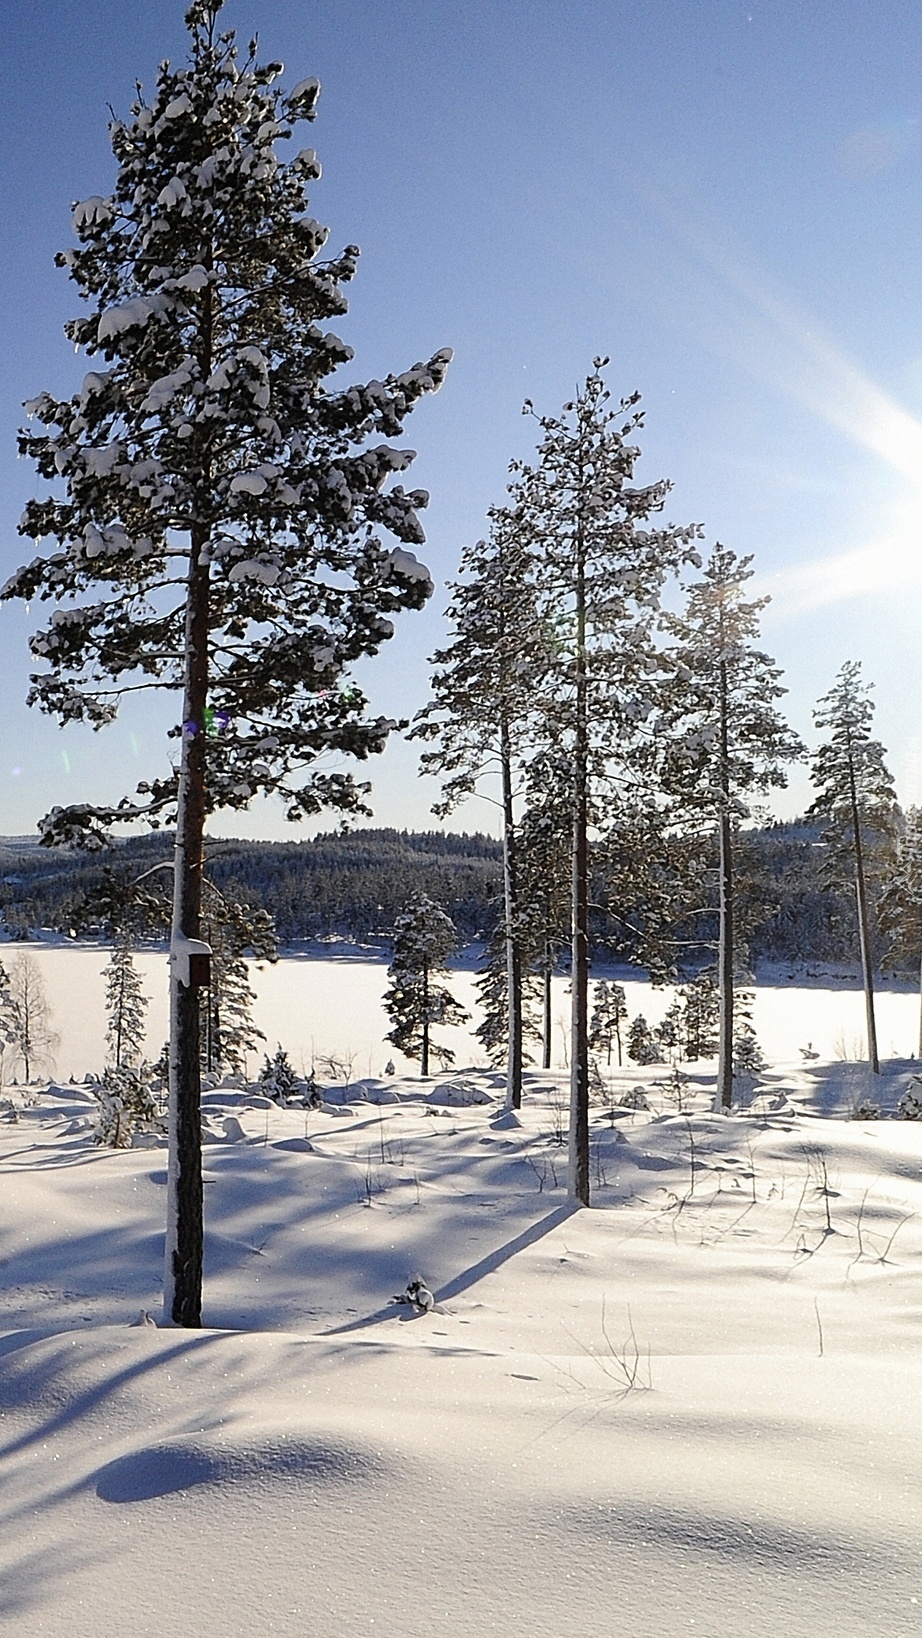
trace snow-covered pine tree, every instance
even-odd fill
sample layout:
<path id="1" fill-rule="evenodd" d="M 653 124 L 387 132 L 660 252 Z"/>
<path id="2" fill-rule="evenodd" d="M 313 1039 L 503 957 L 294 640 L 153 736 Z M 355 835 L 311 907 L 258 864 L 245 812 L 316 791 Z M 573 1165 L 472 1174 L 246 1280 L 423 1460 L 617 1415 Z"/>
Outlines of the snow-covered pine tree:
<path id="1" fill-rule="evenodd" d="M 698 529 L 650 526 L 664 505 L 669 484 L 634 485 L 634 472 L 640 453 L 633 439 L 642 422 L 637 393 L 611 408 L 601 372 L 609 360 L 599 358 L 577 397 L 556 417 L 540 417 L 541 439 L 534 465 L 514 463 L 511 498 L 537 561 L 537 582 L 549 659 L 538 698 L 544 754 L 552 748 L 563 775 L 572 839 L 572 997 L 569 1189 L 576 1201 L 590 1203 L 588 986 L 589 958 L 589 836 L 638 786 L 651 764 L 651 744 L 645 728 L 654 704 L 651 682 L 657 671 L 653 635 L 660 594 L 667 576 L 686 560 L 698 561 L 691 545 Z"/>
<path id="2" fill-rule="evenodd" d="M 66 400 L 44 393 L 26 407 L 40 428 L 23 431 L 19 447 L 59 489 L 26 505 L 21 533 L 53 547 L 13 575 L 1 595 L 60 604 L 31 647 L 48 668 L 33 677 L 30 699 L 63 721 L 109 722 L 126 692 L 165 688 L 181 696 L 179 765 L 115 807 L 56 808 L 40 823 L 44 841 L 103 845 L 111 821 L 176 819 L 171 1027 L 171 1098 L 165 1312 L 168 1323 L 200 1325 L 202 1230 L 198 996 L 187 971 L 188 943 L 200 936 L 202 841 L 206 815 L 217 807 L 245 808 L 258 794 L 279 793 L 292 820 L 329 805 L 347 812 L 362 808 L 363 785 L 316 763 L 340 752 L 361 758 L 382 749 L 392 722 L 367 716 L 361 690 L 339 685 L 345 669 L 393 634 L 392 613 L 423 605 L 433 586 L 411 549 L 424 539 L 417 514 L 427 494 L 386 484 L 412 461 L 412 452 L 388 445 L 419 398 L 440 386 L 450 355 L 445 351 L 401 374 L 333 391 L 327 380 L 352 352 L 325 324 L 347 310 L 343 287 L 356 271 L 356 247 L 323 260 L 327 231 L 308 214 L 307 188 L 321 173 L 313 149 L 284 162 L 275 147 L 316 111 L 319 83 L 305 79 L 286 94 L 276 84 L 282 65 L 237 57 L 233 34 L 216 28 L 222 0 L 195 0 L 185 15 L 192 45 L 186 65 L 161 64 L 155 94 L 109 127 L 117 171 L 113 190 L 77 203 L 72 219 L 80 247 L 60 255 L 90 309 L 66 327 L 72 341 L 95 359 L 79 391 Z M 377 533 L 382 527 L 398 539 L 391 549 Z"/>
<path id="3" fill-rule="evenodd" d="M 714 1056 L 718 1048 L 719 999 L 713 976 L 709 970 L 703 970 L 678 990 L 683 1003 L 682 1018 L 682 1032 L 686 1062 Z"/>
<path id="4" fill-rule="evenodd" d="M 408 905 L 395 922 L 392 960 L 388 970 L 390 985 L 383 999 L 383 1004 L 395 1027 L 384 1037 L 408 1057 L 421 1059 L 421 1076 L 428 1076 L 431 1056 L 443 1065 L 453 1063 L 454 1053 L 447 1046 L 432 1040 L 431 1028 L 455 1026 L 464 1023 L 469 1015 L 439 980 L 445 975 L 445 961 L 457 945 L 457 933 L 451 919 L 425 895 L 420 895 Z"/>
<path id="5" fill-rule="evenodd" d="M 751 557 L 738 558 L 732 550 L 716 543 L 705 565 L 703 578 L 689 587 L 684 611 L 662 615 L 662 626 L 674 640 L 666 658 L 669 671 L 661 689 L 657 728 L 663 787 L 673 802 L 676 817 L 691 827 L 713 824 L 719 844 L 719 932 L 718 977 L 719 1002 L 717 1106 L 727 1112 L 732 1105 L 734 1028 L 735 918 L 734 833 L 750 812 L 746 799 L 786 784 L 785 764 L 802 756 L 805 748 L 777 711 L 775 703 L 785 692 L 777 665 L 754 645 L 759 633 L 759 615 L 769 598 L 746 600 L 743 588 L 752 575 Z"/>
<path id="6" fill-rule="evenodd" d="M 201 1066 L 208 1073 L 244 1072 L 247 1057 L 266 1037 L 253 1020 L 252 1009 L 257 997 L 249 982 L 247 952 L 260 961 L 275 962 L 278 958 L 278 941 L 270 914 L 243 901 L 227 898 L 207 876 L 203 881 L 202 931 L 212 950 L 210 984 L 203 1007 L 201 1038 Z"/>
<path id="7" fill-rule="evenodd" d="M 596 983 L 594 993 L 594 1004 L 589 1027 L 589 1044 L 594 1051 L 605 1052 L 607 1065 L 611 1065 L 613 1048 L 616 1044 L 618 1066 L 622 1067 L 622 1025 L 628 1017 L 625 992 L 621 985 L 603 980 Z"/>
<path id="8" fill-rule="evenodd" d="M 284 1106 L 289 1098 L 297 1092 L 302 1084 L 299 1080 L 290 1062 L 287 1052 L 278 1044 L 276 1053 L 271 1059 L 266 1055 L 259 1077 L 259 1082 L 266 1094 Z"/>
<path id="9" fill-rule="evenodd" d="M 677 997 L 671 1002 L 662 1019 L 653 1032 L 657 1046 L 665 1056 L 668 1062 L 675 1065 L 684 1054 L 684 1043 L 682 1027 L 683 1008 Z"/>
<path id="10" fill-rule="evenodd" d="M 508 945 L 504 915 L 487 942 L 484 965 L 476 984 L 480 1005 L 481 1019 L 474 1033 L 494 1064 L 508 1063 L 510 986 L 509 981 Z M 541 983 L 537 974 L 519 971 L 519 993 L 522 1064 L 532 1060 L 526 1043 L 541 1038 L 537 1019 L 541 996 Z"/>
<path id="11" fill-rule="evenodd" d="M 734 1080 L 744 1085 L 749 1084 L 767 1067 L 753 1024 L 754 993 L 750 990 L 738 990 L 737 995 L 737 1005 L 734 1012 L 734 1033 L 732 1067 Z"/>
<path id="12" fill-rule="evenodd" d="M 647 1065 L 663 1062 L 663 1058 L 653 1033 L 644 1015 L 638 1014 L 629 1024 L 627 1038 L 627 1052 L 630 1059 L 641 1065 Z"/>
<path id="13" fill-rule="evenodd" d="M 122 940 L 115 944 L 105 972 L 107 1016 L 107 1038 L 112 1065 L 116 1071 L 136 1065 L 141 1056 L 145 1033 L 145 1017 L 148 1005 L 141 980 L 136 970 L 128 941 Z"/>
<path id="14" fill-rule="evenodd" d="M 552 1056 L 552 980 L 569 937 L 572 877 L 572 826 L 568 807 L 551 784 L 541 783 L 540 772 L 533 767 L 530 771 L 528 802 L 521 818 L 518 839 L 518 881 L 519 919 L 522 932 L 523 962 L 532 969 L 540 982 L 542 998 L 542 1068 L 550 1069 Z"/>
<path id="15" fill-rule="evenodd" d="M 886 766 L 884 745 L 871 738 L 873 707 L 868 686 L 862 683 L 860 662 L 844 662 L 832 689 L 819 701 L 813 716 L 818 728 L 828 730 L 828 736 L 814 754 L 811 773 L 817 794 L 807 813 L 826 822 L 823 838 L 826 848 L 825 875 L 838 883 L 852 876 L 855 884 L 859 939 L 865 996 L 869 1062 L 873 1073 L 879 1073 L 873 977 L 874 963 L 870 902 L 891 857 L 898 813 L 893 778 Z"/>
<path id="16" fill-rule="evenodd" d="M 528 535 L 514 509 L 497 507 L 490 509 L 490 536 L 463 551 L 459 570 L 464 578 L 452 586 L 450 642 L 433 655 L 432 699 L 417 715 L 413 736 L 435 742 L 435 748 L 421 755 L 421 770 L 443 777 L 443 796 L 432 810 L 442 817 L 479 788 L 486 777 L 498 778 L 503 825 L 504 933 L 507 994 L 505 1007 L 507 1056 L 507 1106 L 521 1105 L 523 1050 L 523 936 L 519 908 L 518 846 L 515 795 L 527 746 L 540 632 Z"/>
<path id="17" fill-rule="evenodd" d="M 919 976 L 920 1002 L 920 1022 L 918 1054 L 922 1058 L 922 807 L 912 807 L 906 811 L 898 835 L 896 856 L 891 873 L 885 881 L 878 903 L 878 921 L 881 933 L 888 939 L 888 959 L 900 967 L 914 967 Z"/>
<path id="18" fill-rule="evenodd" d="M 116 1148 L 130 1148 L 134 1131 L 149 1130 L 160 1125 L 153 1082 L 153 1073 L 147 1065 L 124 1065 L 119 1067 L 111 1063 L 106 1066 L 102 1079 L 93 1089 L 100 1105 L 94 1139 L 98 1144 Z"/>
<path id="19" fill-rule="evenodd" d="M 51 1011 L 40 967 L 31 954 L 21 954 L 11 965 L 8 984 L 8 1040 L 22 1066 L 24 1079 L 28 1085 L 36 1068 L 49 1066 L 59 1038 L 50 1026 Z"/>

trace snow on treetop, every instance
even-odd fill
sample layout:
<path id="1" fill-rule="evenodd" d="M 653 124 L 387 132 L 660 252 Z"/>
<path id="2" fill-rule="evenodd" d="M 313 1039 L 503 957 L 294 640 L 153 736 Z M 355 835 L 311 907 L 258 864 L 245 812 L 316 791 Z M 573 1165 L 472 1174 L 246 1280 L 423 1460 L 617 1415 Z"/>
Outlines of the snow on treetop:
<path id="1" fill-rule="evenodd" d="M 72 212 L 72 222 L 75 233 L 82 234 L 89 228 L 107 225 L 112 219 L 114 212 L 112 199 L 96 195 L 76 204 Z"/>
<path id="2" fill-rule="evenodd" d="M 154 295 L 146 297 L 134 297 L 123 303 L 109 308 L 103 312 L 99 319 L 97 329 L 97 341 L 101 344 L 133 328 L 140 328 L 146 325 L 153 316 L 164 311 L 167 304 L 163 297 Z"/>
<path id="3" fill-rule="evenodd" d="M 403 577 L 412 581 L 418 581 L 431 583 L 431 576 L 429 570 L 416 557 L 412 552 L 399 547 L 391 550 L 387 560 L 391 568 Z"/>

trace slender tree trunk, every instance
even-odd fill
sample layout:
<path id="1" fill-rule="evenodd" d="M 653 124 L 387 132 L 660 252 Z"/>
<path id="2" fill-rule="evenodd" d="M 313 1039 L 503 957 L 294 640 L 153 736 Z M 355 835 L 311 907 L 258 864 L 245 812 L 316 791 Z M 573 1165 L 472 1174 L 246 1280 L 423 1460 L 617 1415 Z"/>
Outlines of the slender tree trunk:
<path id="1" fill-rule="evenodd" d="M 586 659 L 586 602 L 584 537 L 581 522 L 576 533 L 576 646 L 573 841 L 572 878 L 572 972 L 571 1084 L 569 1146 L 569 1195 L 588 1207 L 590 1200 L 589 1149 L 589 1074 L 588 1005 L 589 959 L 588 936 L 589 879 L 588 858 L 588 687 Z"/>
<path id="2" fill-rule="evenodd" d="M 164 1317 L 168 1323 L 197 1328 L 202 1319 L 203 1196 L 201 1166 L 199 990 L 180 981 L 176 961 L 172 961 L 170 985 L 170 1071 L 168 1205 L 165 1269 Z M 174 865 L 173 936 L 175 940 L 200 938 L 205 810 L 206 739 L 205 725 L 208 679 L 208 568 L 200 560 L 206 536 L 198 525 L 192 535 L 186 614 L 186 682 L 184 696 L 182 749 Z"/>
<path id="3" fill-rule="evenodd" d="M 504 826 L 503 845 L 505 940 L 507 984 L 507 1108 L 521 1107 L 523 1046 L 522 1035 L 522 976 L 518 929 L 517 855 L 512 787 L 511 752 L 508 723 L 504 717 L 501 723 L 500 740 Z"/>
<path id="4" fill-rule="evenodd" d="M 858 913 L 859 935 L 866 1009 L 868 1054 L 869 1064 L 874 1075 L 880 1073 L 877 1039 L 874 997 L 872 956 L 859 814 L 851 748 L 849 744 L 848 765 L 850 801 L 851 806 L 854 840 L 857 909 Z"/>
<path id="5" fill-rule="evenodd" d="M 427 1077 L 429 1073 L 429 1015 L 428 1011 L 429 1001 L 429 977 L 428 964 L 423 965 L 423 1005 L 421 1063 L 421 1077 Z"/>
<path id="6" fill-rule="evenodd" d="M 727 1113 L 732 1106 L 733 1076 L 734 990 L 734 896 L 732 840 L 730 813 L 727 690 L 726 660 L 722 656 L 719 663 L 720 759 L 719 883 L 719 950 L 718 954 L 719 1004 L 718 1100 L 720 1109 Z"/>
<path id="7" fill-rule="evenodd" d="M 545 939 L 543 979 L 542 1067 L 547 1070 L 551 1068 L 552 1044 L 552 965 L 550 943 Z"/>

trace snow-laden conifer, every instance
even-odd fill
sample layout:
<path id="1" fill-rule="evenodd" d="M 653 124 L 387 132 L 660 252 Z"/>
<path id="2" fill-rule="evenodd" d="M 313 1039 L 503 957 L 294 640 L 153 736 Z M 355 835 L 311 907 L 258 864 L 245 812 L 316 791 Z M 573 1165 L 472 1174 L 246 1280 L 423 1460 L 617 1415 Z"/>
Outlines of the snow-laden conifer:
<path id="1" fill-rule="evenodd" d="M 612 406 L 600 371 L 608 361 L 598 358 L 584 386 L 558 417 L 540 417 L 541 439 L 534 464 L 514 463 L 510 498 L 535 555 L 544 640 L 549 656 L 540 693 L 542 768 L 557 768 L 572 836 L 572 1001 L 569 1189 L 580 1203 L 589 1204 L 589 1075 L 588 1009 L 590 832 L 627 801 L 643 800 L 642 783 L 653 761 L 648 725 L 655 703 L 653 683 L 657 669 L 654 633 L 661 591 L 667 576 L 694 555 L 695 527 L 655 526 L 652 521 L 664 506 L 669 483 L 635 484 L 635 469 L 640 452 L 633 440 L 642 422 L 638 394 Z"/>
<path id="2" fill-rule="evenodd" d="M 127 941 L 120 941 L 114 946 L 105 972 L 107 1020 L 107 1041 L 112 1066 L 117 1070 L 137 1064 L 143 1049 L 145 1034 L 144 1023 L 148 1002 Z"/>
<path id="3" fill-rule="evenodd" d="M 713 976 L 710 970 L 702 970 L 680 988 L 679 993 L 683 1004 L 682 1017 L 682 1030 L 685 1060 L 690 1062 L 712 1057 L 718 1050 L 719 999 Z"/>
<path id="4" fill-rule="evenodd" d="M 878 901 L 878 918 L 880 929 L 888 941 L 888 958 L 896 967 L 913 967 L 919 978 L 920 1000 L 920 1025 L 918 1055 L 922 1058 L 922 807 L 912 807 L 906 811 L 902 825 L 898 833 L 896 856 Z"/>
<path id="5" fill-rule="evenodd" d="M 865 996 L 869 1063 L 874 1074 L 879 1072 L 873 978 L 874 960 L 871 913 L 883 870 L 888 868 L 896 826 L 897 806 L 893 779 L 886 766 L 884 746 L 870 736 L 874 709 L 868 686 L 862 682 L 860 663 L 849 661 L 842 665 L 832 689 L 819 702 L 813 714 L 817 727 L 828 731 L 814 755 L 811 772 L 817 794 L 807 815 L 825 820 L 826 878 L 838 882 L 854 878 L 860 949 Z"/>
<path id="6" fill-rule="evenodd" d="M 605 1053 L 607 1066 L 611 1065 L 613 1049 L 617 1048 L 617 1063 L 621 1068 L 623 1055 L 622 1027 L 628 1016 L 625 993 L 621 985 L 607 981 L 598 981 L 594 987 L 593 1004 L 589 1027 L 589 1045 L 595 1051 Z"/>
<path id="7" fill-rule="evenodd" d="M 217 807 L 246 808 L 256 795 L 277 793 L 294 820 L 328 805 L 348 812 L 361 807 L 363 788 L 328 762 L 342 752 L 362 759 L 384 747 L 391 720 L 366 716 L 361 691 L 341 684 L 345 669 L 393 635 L 393 613 L 422 605 L 433 587 L 413 549 L 424 541 L 418 514 L 428 497 L 397 482 L 414 455 L 392 443 L 415 402 L 442 383 L 448 352 L 379 380 L 333 388 L 329 377 L 352 353 L 328 324 L 346 311 L 345 287 L 356 272 L 356 248 L 326 254 L 327 231 L 309 212 L 308 192 L 321 173 L 313 148 L 282 158 L 281 144 L 317 111 L 318 81 L 305 78 L 288 93 L 277 84 L 283 65 L 238 58 L 233 36 L 216 28 L 222 0 L 196 0 L 187 13 L 191 53 L 184 65 L 161 64 L 155 90 L 109 127 L 117 168 L 112 189 L 75 204 L 72 222 L 79 246 L 60 255 L 87 306 L 66 331 L 91 362 L 80 389 L 67 399 L 43 392 L 27 406 L 32 422 L 19 444 L 53 487 L 27 505 L 20 529 L 43 549 L 7 582 L 2 595 L 57 605 L 31 645 L 39 663 L 29 698 L 65 722 L 109 723 L 125 693 L 167 688 L 177 695 L 178 764 L 114 808 L 83 804 L 53 811 L 40 823 L 44 840 L 102 845 L 110 822 L 142 817 L 154 825 L 177 819 L 173 945 L 178 958 L 171 986 L 171 1135 L 165 1313 L 175 1324 L 200 1324 L 202 1228 L 197 991 L 182 982 L 182 955 L 200 934 L 202 838 L 206 815 Z"/>
<path id="8" fill-rule="evenodd" d="M 521 1105 L 523 1050 L 523 933 L 519 901 L 518 825 L 515 799 L 529 745 L 528 725 L 532 710 L 541 649 L 533 561 L 528 532 L 514 509 L 491 508 L 489 536 L 463 551 L 460 568 L 463 578 L 452 586 L 450 642 L 433 655 L 432 699 L 418 715 L 413 735 L 435 743 L 421 758 L 422 771 L 443 777 L 443 796 L 433 811 L 443 816 L 479 788 L 487 777 L 497 784 L 503 823 L 505 1006 L 489 1014 L 494 1024 L 504 1014 L 507 1068 L 507 1102 L 511 1108 Z"/>
<path id="9" fill-rule="evenodd" d="M 388 970 L 390 983 L 382 1002 L 394 1026 L 385 1038 L 408 1057 L 421 1059 L 421 1076 L 428 1076 L 431 1057 L 443 1065 L 453 1063 L 454 1053 L 448 1046 L 432 1038 L 432 1028 L 457 1026 L 465 1022 L 469 1015 L 441 981 L 445 975 L 445 961 L 457 946 L 457 932 L 449 916 L 423 894 L 411 902 L 395 922 L 392 960 Z"/>
<path id="10" fill-rule="evenodd" d="M 662 625 L 673 641 L 666 658 L 668 669 L 660 694 L 660 708 L 656 720 L 662 781 L 680 819 L 697 830 L 703 824 L 716 830 L 719 850 L 719 935 L 718 976 L 719 1004 L 717 1105 L 728 1112 L 733 1089 L 734 989 L 738 965 L 735 944 L 735 834 L 750 811 L 750 799 L 786 784 L 785 764 L 805 754 L 803 746 L 777 710 L 776 701 L 785 694 L 779 667 L 754 644 L 759 634 L 759 616 L 769 598 L 745 599 L 745 585 L 752 576 L 751 561 L 716 543 L 707 561 L 702 579 L 689 586 L 683 612 L 663 614 Z"/>
<path id="11" fill-rule="evenodd" d="M 505 1062 L 508 1070 L 510 984 L 505 915 L 487 941 L 484 964 L 476 984 L 479 999 L 480 1021 L 474 1033 L 492 1062 L 498 1065 Z M 521 1064 L 533 1061 L 527 1044 L 540 1038 L 538 1019 L 541 999 L 541 982 L 537 973 L 522 972 L 520 967 L 518 993 L 520 1013 Z"/>

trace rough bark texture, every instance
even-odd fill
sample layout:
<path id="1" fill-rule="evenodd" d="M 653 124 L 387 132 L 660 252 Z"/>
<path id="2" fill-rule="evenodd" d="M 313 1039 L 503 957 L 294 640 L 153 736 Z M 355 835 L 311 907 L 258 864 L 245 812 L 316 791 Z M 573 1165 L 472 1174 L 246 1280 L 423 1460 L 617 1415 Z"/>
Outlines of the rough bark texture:
<path id="1" fill-rule="evenodd" d="M 873 981 L 873 972 L 865 877 L 858 805 L 853 763 L 849 755 L 849 787 L 854 838 L 856 890 L 860 944 L 866 1011 L 869 1064 L 873 1073 L 880 1074 L 877 1039 Z"/>
<path id="2" fill-rule="evenodd" d="M 589 910 L 588 831 L 588 684 L 586 670 L 586 602 L 584 545 L 580 529 L 577 536 L 576 617 L 576 678 L 574 772 L 572 919 L 572 977 L 571 1082 L 569 1148 L 569 1193 L 584 1206 L 590 1203 L 589 1148 L 589 1044 L 588 1040 Z"/>
<path id="3" fill-rule="evenodd" d="M 505 939 L 507 982 L 507 1106 L 516 1109 L 521 1106 L 522 1096 L 523 1040 L 522 1033 L 522 975 L 517 923 L 518 911 L 516 839 L 512 787 L 511 752 L 508 723 L 504 720 L 501 726 L 501 754 L 504 825 L 503 844 Z"/>
<path id="4" fill-rule="evenodd" d="M 727 1113 L 732 1105 L 733 1079 L 734 987 L 734 924 L 732 835 L 730 818 L 728 692 L 726 659 L 721 658 L 719 665 L 720 794 L 721 807 L 719 823 L 719 948 L 718 956 L 719 1014 L 718 1100 L 720 1109 Z M 722 612 L 719 625 L 722 645 L 724 640 Z"/>
<path id="5" fill-rule="evenodd" d="M 170 1135 L 164 1313 L 167 1322 L 188 1328 L 200 1326 L 202 1305 L 203 1199 L 201 1164 L 199 1001 L 197 989 L 180 983 L 175 961 L 170 968 Z M 208 568 L 199 561 L 206 540 L 199 529 L 193 533 L 187 601 L 187 669 L 184 699 L 183 742 L 174 867 L 173 937 L 200 938 L 205 810 L 206 737 L 205 726 L 208 680 Z"/>
<path id="6" fill-rule="evenodd" d="M 718 957 L 719 979 L 719 1021 L 718 1094 L 719 1106 L 725 1113 L 731 1109 L 733 1086 L 734 974 L 732 841 L 729 816 L 724 812 L 719 819 L 719 950 Z"/>
<path id="7" fill-rule="evenodd" d="M 546 944 L 545 953 L 545 964 L 543 974 L 543 1015 L 542 1038 L 542 1067 L 549 1070 L 551 1066 L 552 1042 L 552 973 L 550 948 Z"/>

